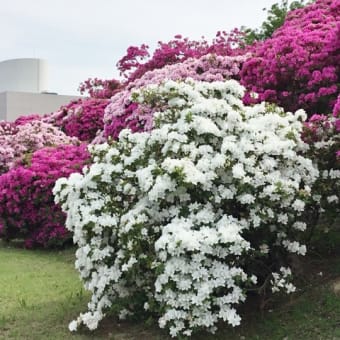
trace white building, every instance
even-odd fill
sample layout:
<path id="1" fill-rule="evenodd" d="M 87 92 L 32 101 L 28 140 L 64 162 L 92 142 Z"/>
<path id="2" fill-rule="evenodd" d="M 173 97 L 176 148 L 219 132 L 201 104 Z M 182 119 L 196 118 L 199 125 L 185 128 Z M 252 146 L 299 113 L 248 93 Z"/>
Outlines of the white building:
<path id="1" fill-rule="evenodd" d="M 47 62 L 41 59 L 25 58 L 20 59 L 13 59 L 0 62 L 0 92 L 10 91 L 23 92 L 40 93 L 48 90 L 48 71 Z"/>
<path id="2" fill-rule="evenodd" d="M 72 100 L 80 97 L 72 96 L 59 95 L 47 92 L 48 86 L 48 76 L 47 61 L 40 59 L 27 58 L 7 60 L 0 62 L 0 120 L 12 121 L 22 115 L 34 113 L 43 114 L 55 111 Z"/>

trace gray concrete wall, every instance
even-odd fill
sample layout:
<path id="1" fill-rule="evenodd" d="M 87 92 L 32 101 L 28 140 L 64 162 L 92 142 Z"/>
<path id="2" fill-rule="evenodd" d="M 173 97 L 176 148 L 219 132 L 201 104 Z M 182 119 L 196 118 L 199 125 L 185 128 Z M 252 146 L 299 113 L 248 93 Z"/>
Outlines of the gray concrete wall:
<path id="1" fill-rule="evenodd" d="M 4 92 L 0 94 L 0 119 L 2 120 L 13 121 L 17 118 L 22 115 L 26 115 L 34 113 L 43 114 L 49 113 L 53 112 L 57 110 L 63 105 L 68 104 L 72 100 L 80 97 L 75 96 L 57 95 L 53 94 L 18 92 Z"/>
<path id="2" fill-rule="evenodd" d="M 7 106 L 7 96 L 5 92 L 1 93 L 0 94 L 0 120 L 6 120 Z"/>

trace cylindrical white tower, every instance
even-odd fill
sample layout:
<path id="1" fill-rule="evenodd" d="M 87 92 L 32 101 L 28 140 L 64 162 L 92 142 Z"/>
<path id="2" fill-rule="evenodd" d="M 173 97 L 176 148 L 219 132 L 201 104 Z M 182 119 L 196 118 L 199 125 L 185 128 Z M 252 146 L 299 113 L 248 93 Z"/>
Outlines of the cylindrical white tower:
<path id="1" fill-rule="evenodd" d="M 42 59 L 30 58 L 22 58 L 18 59 L 13 59 L 0 62 L 0 92 L 12 91 L 19 92 L 23 92 L 40 93 L 47 90 L 47 82 L 48 78 L 47 61 Z"/>

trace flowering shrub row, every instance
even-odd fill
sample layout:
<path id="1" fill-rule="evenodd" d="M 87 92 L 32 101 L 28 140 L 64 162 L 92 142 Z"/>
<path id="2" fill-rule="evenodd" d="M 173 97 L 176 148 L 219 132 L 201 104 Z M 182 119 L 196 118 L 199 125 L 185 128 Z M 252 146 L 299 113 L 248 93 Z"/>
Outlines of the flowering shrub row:
<path id="1" fill-rule="evenodd" d="M 220 31 L 211 43 L 205 40 L 193 41 L 179 36 L 167 43 L 161 42 L 151 58 L 146 45 L 128 48 L 127 54 L 118 62 L 118 67 L 127 79 L 112 98 L 104 119 L 104 133 L 94 142 L 102 142 L 109 137 L 116 138 L 123 127 L 128 127 L 135 131 L 149 130 L 152 124 L 149 110 L 141 109 L 134 103 L 127 101 L 132 89 L 169 79 L 175 80 L 190 78 L 208 81 L 220 80 L 228 78 L 240 80 L 249 91 L 259 93 L 256 102 L 267 101 L 278 104 L 286 109 L 295 111 L 299 108 L 304 108 L 310 116 L 315 113 L 331 112 L 339 92 L 340 38 L 339 28 L 340 7 L 338 0 L 319 0 L 303 8 L 290 12 L 283 26 L 277 30 L 271 38 L 246 48 L 242 48 L 242 35 L 237 30 L 230 35 Z M 244 99 L 247 104 L 255 101 L 248 92 Z M 144 58 L 150 58 L 144 63 Z M 231 63 L 237 64 L 232 68 Z M 231 56 L 237 56 L 234 60 Z"/>
<path id="2" fill-rule="evenodd" d="M 0 236 L 7 240 L 18 238 L 25 239 L 25 246 L 29 248 L 37 246 L 49 247 L 54 246 L 60 246 L 71 239 L 71 234 L 64 228 L 65 216 L 58 206 L 54 204 L 52 190 L 56 180 L 61 177 L 68 176 L 72 173 L 81 171 L 84 164 L 88 161 L 89 155 L 85 144 L 79 145 L 73 145 L 62 145 L 55 147 L 46 147 L 34 152 L 31 158 L 25 166 L 19 166 L 15 167 L 6 173 L 0 176 Z"/>
<path id="3" fill-rule="evenodd" d="M 300 138 L 305 112 L 287 113 L 272 105 L 263 104 L 247 107 L 242 104 L 244 89 L 234 80 L 210 83 L 188 80 L 184 82 L 166 81 L 159 85 L 150 85 L 132 93 L 130 100 L 154 109 L 154 129 L 149 132 L 132 133 L 129 129 L 122 131 L 117 142 L 94 146 L 92 150 L 92 165 L 79 174 L 58 180 L 54 188 L 56 200 L 67 214 L 66 227 L 74 234 L 73 238 L 78 247 L 76 265 L 86 286 L 92 293 L 89 310 L 69 325 L 73 331 L 82 323 L 94 330 L 111 306 L 122 315 L 150 313 L 159 317 L 159 326 L 169 328 L 171 336 L 188 335 L 201 328 L 215 331 L 218 320 L 225 320 L 234 327 L 241 322 L 236 307 L 246 299 L 246 288 L 271 282 L 273 291 L 281 290 L 292 292 L 295 288 L 289 281 L 291 271 L 276 260 L 286 253 L 306 254 L 306 246 L 299 243 L 299 236 L 306 228 L 303 218 L 304 206 L 311 196 L 311 188 L 319 173 L 310 160 L 300 155 L 308 147 Z M 251 264 L 255 259 L 264 265 L 260 268 Z"/>
<path id="4" fill-rule="evenodd" d="M 0 158 L 0 237 L 8 239 L 23 238 L 27 247 L 63 245 L 72 237 L 78 247 L 76 266 L 92 296 L 87 312 L 69 325 L 73 331 L 82 323 L 94 330 L 107 312 L 114 310 L 122 317 L 132 314 L 157 316 L 161 327 L 168 327 L 172 336 L 189 335 L 202 328 L 214 331 L 220 319 L 234 326 L 240 324 L 237 306 L 247 298 L 247 288 L 271 287 L 272 291 L 294 292 L 287 254 L 306 254 L 305 234 L 320 217 L 330 226 L 340 214 L 340 107 L 339 84 L 340 75 L 339 0 L 317 0 L 316 2 L 289 14 L 284 24 L 270 39 L 246 48 L 240 45 L 240 33 L 236 31 L 229 35 L 221 31 L 210 44 L 204 39 L 195 42 L 179 36 L 167 43 L 160 43 L 151 58 L 147 46 L 131 47 L 117 65 L 126 81 L 88 79 L 79 88 L 91 96 L 71 103 L 50 115 L 21 117 L 14 123 L 0 123 Z M 91 160 L 85 144 L 78 145 L 79 140 L 92 143 Z M 53 203 L 52 188 L 57 180 L 54 190 L 57 204 Z M 282 105 L 283 110 L 262 100 Z M 235 80 L 246 85 L 246 92 Z M 303 107 L 310 118 L 301 110 L 289 113 Z M 67 215 L 65 230 L 65 216 L 58 203 Z"/>

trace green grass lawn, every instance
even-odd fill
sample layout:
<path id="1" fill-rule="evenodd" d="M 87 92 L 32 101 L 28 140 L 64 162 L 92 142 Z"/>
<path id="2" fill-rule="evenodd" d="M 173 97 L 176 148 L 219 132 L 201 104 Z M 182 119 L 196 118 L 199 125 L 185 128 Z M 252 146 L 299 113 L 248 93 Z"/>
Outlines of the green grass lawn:
<path id="1" fill-rule="evenodd" d="M 69 322 L 81 312 L 85 311 L 89 295 L 84 290 L 73 265 L 74 259 L 73 250 L 55 251 L 29 251 L 0 243 L 0 339 L 149 339 L 168 339 L 166 332 L 160 330 L 155 326 L 147 326 L 142 323 L 120 323 L 113 318 L 104 320 L 97 331 L 91 333 L 84 329 L 76 333 L 70 333 L 67 327 Z M 340 282 L 340 255 L 333 255 L 326 257 L 314 257 L 308 261 L 308 274 L 300 284 L 300 291 L 288 297 L 269 299 L 262 309 L 258 308 L 259 302 L 258 298 L 250 298 L 248 303 L 242 307 L 243 322 L 241 326 L 234 329 L 221 325 L 221 330 L 215 335 L 201 334 L 193 339 L 254 339 L 315 340 L 340 339 L 340 297 L 334 291 L 333 287 L 336 282 Z"/>

